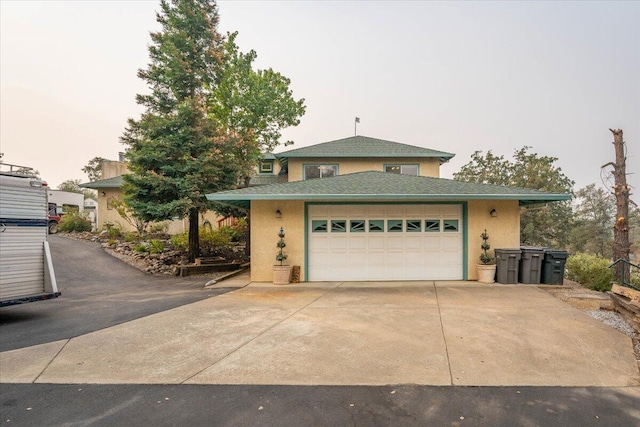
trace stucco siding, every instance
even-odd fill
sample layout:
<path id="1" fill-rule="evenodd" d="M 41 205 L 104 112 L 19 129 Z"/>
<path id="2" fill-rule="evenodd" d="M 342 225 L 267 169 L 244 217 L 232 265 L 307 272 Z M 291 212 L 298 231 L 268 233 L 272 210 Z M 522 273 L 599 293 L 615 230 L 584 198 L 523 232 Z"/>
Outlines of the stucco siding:
<path id="1" fill-rule="evenodd" d="M 284 227 L 286 247 L 284 251 L 287 256 L 286 264 L 301 266 L 301 278 L 305 277 L 304 266 L 304 201 L 252 201 L 250 216 L 251 242 L 251 280 L 258 282 L 269 282 L 273 280 L 272 270 L 278 250 L 276 246 L 279 239 L 277 235 L 281 227 Z M 281 218 L 276 218 L 276 210 L 281 211 Z"/>
<path id="2" fill-rule="evenodd" d="M 492 257 L 496 248 L 519 248 L 520 242 L 520 209 L 517 201 L 501 201 L 477 200 L 479 201 L 468 201 L 468 280 L 477 280 L 476 266 L 479 262 L 482 240 L 480 236 L 486 228 L 489 237 Z M 497 217 L 490 217 L 491 209 L 496 209 Z"/>
<path id="3" fill-rule="evenodd" d="M 439 178 L 439 159 L 435 158 L 429 159 L 403 158 L 342 158 L 338 159 L 334 158 L 313 158 L 299 159 L 289 159 L 288 168 L 288 176 L 289 182 L 300 181 L 303 179 L 303 165 L 310 164 L 323 164 L 330 165 L 337 164 L 339 174 L 342 175 L 373 170 L 376 171 L 384 171 L 384 166 L 394 164 L 419 164 L 419 173 L 421 176 L 434 177 Z"/>
<path id="4" fill-rule="evenodd" d="M 130 232 L 137 230 L 120 216 L 116 210 L 108 208 L 108 204 L 110 200 L 118 199 L 122 199 L 122 191 L 118 188 L 107 188 L 98 190 L 97 221 L 97 229 L 101 230 L 105 228 L 105 223 L 109 223 L 119 225 L 123 232 Z M 182 233 L 188 230 L 188 218 L 166 221 L 167 227 L 167 233 L 173 235 Z M 217 228 L 217 221 L 222 218 L 212 211 L 207 211 L 204 216 L 204 220 L 208 220 L 211 224 L 213 228 Z M 201 223 L 204 222 L 201 215 Z"/>

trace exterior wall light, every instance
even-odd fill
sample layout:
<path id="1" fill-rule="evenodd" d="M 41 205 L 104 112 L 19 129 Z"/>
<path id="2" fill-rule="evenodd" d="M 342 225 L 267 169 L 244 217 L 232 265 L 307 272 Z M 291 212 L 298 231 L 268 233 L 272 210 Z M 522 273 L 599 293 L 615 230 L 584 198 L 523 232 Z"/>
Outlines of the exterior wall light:
<path id="1" fill-rule="evenodd" d="M 489 213 L 490 216 L 493 217 L 497 217 L 497 213 L 496 209 L 492 209 Z"/>
<path id="2" fill-rule="evenodd" d="M 282 214 L 280 210 L 278 210 L 280 209 L 276 210 L 275 217 L 277 218 L 281 218 L 282 216 Z"/>
<path id="3" fill-rule="evenodd" d="M 101 192 L 101 196 L 104 196 L 102 197 L 106 196 L 106 192 L 104 191 L 103 191 Z"/>

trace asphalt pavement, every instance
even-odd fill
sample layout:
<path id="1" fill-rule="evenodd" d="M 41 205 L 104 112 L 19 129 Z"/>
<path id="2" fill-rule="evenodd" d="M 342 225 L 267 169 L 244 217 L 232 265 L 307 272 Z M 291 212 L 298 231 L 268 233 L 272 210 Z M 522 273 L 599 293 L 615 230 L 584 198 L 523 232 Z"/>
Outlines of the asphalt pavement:
<path id="1" fill-rule="evenodd" d="M 203 289 L 206 278 L 187 278 L 151 276 L 107 254 L 98 243 L 53 236 L 49 236 L 49 240 L 58 287 L 62 294 L 59 298 L 0 308 L 0 351 L 4 351 L 76 337 L 92 332 L 228 292 L 231 288 Z"/>

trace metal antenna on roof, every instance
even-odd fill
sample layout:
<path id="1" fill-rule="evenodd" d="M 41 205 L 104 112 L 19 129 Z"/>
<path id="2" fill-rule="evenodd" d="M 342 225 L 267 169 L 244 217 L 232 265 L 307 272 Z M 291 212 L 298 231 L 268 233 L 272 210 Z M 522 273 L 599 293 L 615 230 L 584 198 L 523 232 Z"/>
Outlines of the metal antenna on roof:
<path id="1" fill-rule="evenodd" d="M 357 136 L 357 124 L 360 123 L 360 119 L 359 117 L 355 117 L 354 130 L 354 136 Z"/>

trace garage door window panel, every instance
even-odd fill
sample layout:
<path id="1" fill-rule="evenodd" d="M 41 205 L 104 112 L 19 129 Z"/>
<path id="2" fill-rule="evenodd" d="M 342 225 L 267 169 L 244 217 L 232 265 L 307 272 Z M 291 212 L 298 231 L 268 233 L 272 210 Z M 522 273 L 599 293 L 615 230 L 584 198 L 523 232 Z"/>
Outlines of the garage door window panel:
<path id="1" fill-rule="evenodd" d="M 409 232 L 421 232 L 422 230 L 421 226 L 422 222 L 421 220 L 407 220 L 406 223 L 406 231 Z"/>
<path id="2" fill-rule="evenodd" d="M 387 221 L 387 230 L 390 232 L 402 232 L 403 230 L 403 222 L 404 221 L 400 220 L 391 219 Z"/>
<path id="3" fill-rule="evenodd" d="M 317 233 L 326 233 L 327 231 L 327 221 L 325 220 L 312 220 L 312 232 Z"/>
<path id="4" fill-rule="evenodd" d="M 384 220 L 369 220 L 369 232 L 383 232 L 384 230 Z"/>
<path id="5" fill-rule="evenodd" d="M 350 231 L 353 232 L 365 232 L 365 227 L 366 221 L 364 220 L 351 220 L 350 223 Z"/>
<path id="6" fill-rule="evenodd" d="M 426 220 L 425 221 L 425 231 L 428 232 L 439 232 L 440 230 L 440 220 L 428 219 Z"/>
<path id="7" fill-rule="evenodd" d="M 458 220 L 444 220 L 443 223 L 443 231 L 446 232 L 457 232 L 459 231 L 458 226 Z"/>
<path id="8" fill-rule="evenodd" d="M 346 220 L 331 220 L 331 232 L 334 233 L 342 233 L 346 232 Z"/>

